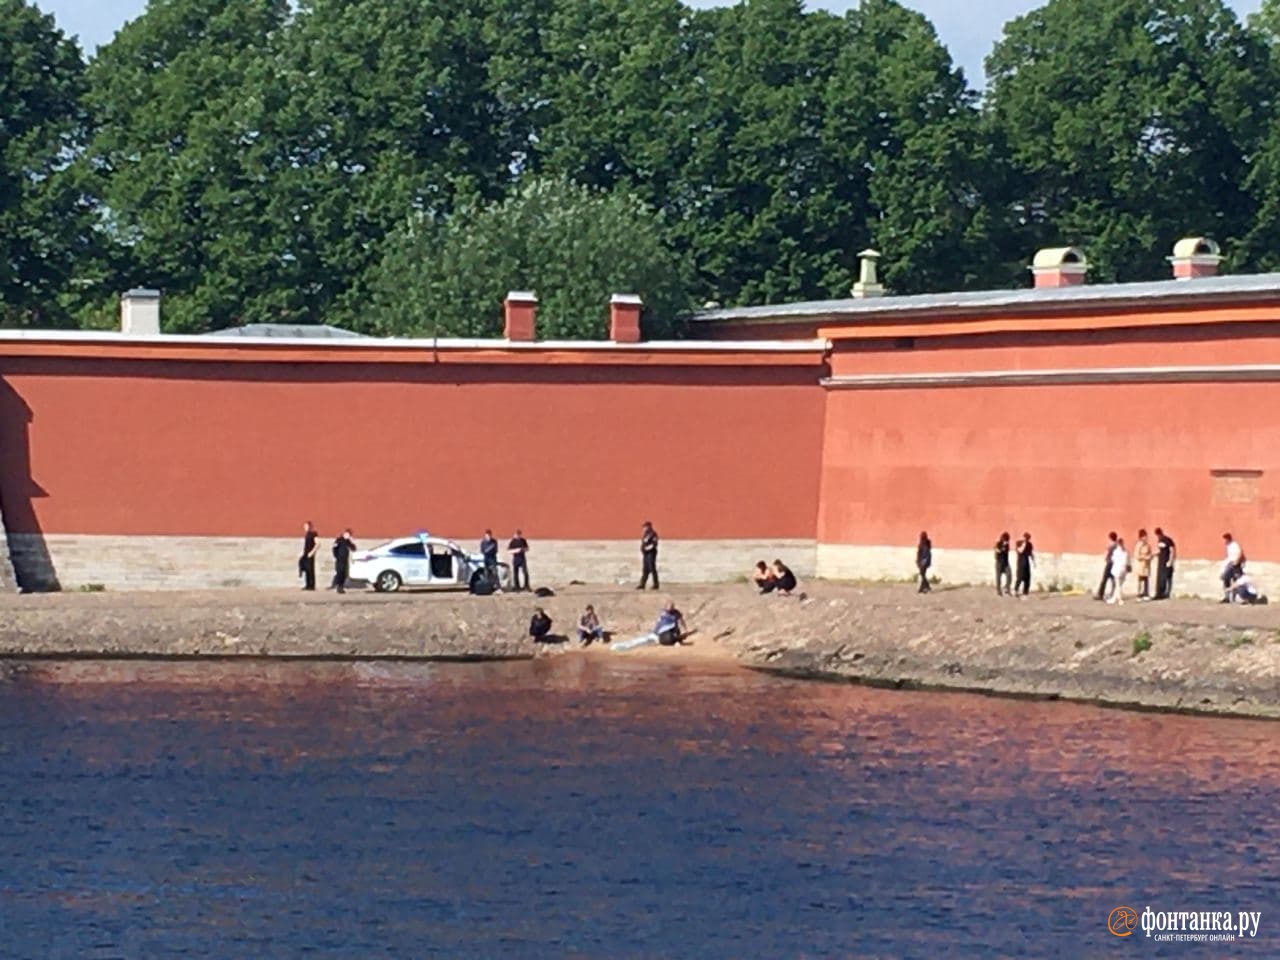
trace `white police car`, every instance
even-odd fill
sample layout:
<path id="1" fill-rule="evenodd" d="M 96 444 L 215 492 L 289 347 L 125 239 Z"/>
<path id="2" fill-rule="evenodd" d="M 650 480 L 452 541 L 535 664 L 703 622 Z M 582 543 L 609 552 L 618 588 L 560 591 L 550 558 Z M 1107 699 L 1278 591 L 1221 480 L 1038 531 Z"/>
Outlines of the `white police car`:
<path id="1" fill-rule="evenodd" d="M 368 582 L 377 592 L 394 592 L 404 587 L 436 589 L 469 589 L 475 592 L 491 592 L 493 588 L 504 588 L 509 585 L 510 571 L 506 563 L 498 563 L 498 583 L 490 584 L 481 553 L 465 553 L 456 542 L 424 533 L 391 541 L 367 551 L 360 551 L 353 555 L 350 570 L 350 579 Z"/>

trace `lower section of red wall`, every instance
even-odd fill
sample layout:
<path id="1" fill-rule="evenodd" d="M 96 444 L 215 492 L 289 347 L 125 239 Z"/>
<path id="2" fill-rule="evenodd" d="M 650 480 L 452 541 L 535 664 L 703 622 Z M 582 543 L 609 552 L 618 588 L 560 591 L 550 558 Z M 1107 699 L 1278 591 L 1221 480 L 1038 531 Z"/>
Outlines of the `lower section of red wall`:
<path id="1" fill-rule="evenodd" d="M 937 547 L 988 548 L 1004 529 L 1016 536 L 1029 530 L 1042 552 L 1101 552 L 1110 529 L 1132 539 L 1138 528 L 1161 526 L 1177 541 L 1181 555 L 1214 558 L 1222 553 L 1221 533 L 1230 529 L 1257 559 L 1280 559 L 1280 411 L 1275 384 L 1152 384 L 1061 385 L 916 389 L 836 390 L 829 393 L 818 538 L 822 543 L 909 546 L 927 529 Z"/>
<path id="2" fill-rule="evenodd" d="M 824 397 L 815 367 L 535 370 L 527 377 L 509 368 L 393 371 L 342 365 L 192 364 L 11 360 L 0 378 L 0 492 L 10 532 L 165 535 L 275 536 L 295 534 L 307 518 L 329 533 L 343 526 L 380 535 L 421 529 L 473 540 L 487 527 L 504 539 L 518 526 L 532 539 L 638 538 L 641 521 L 651 519 L 663 536 L 678 538 L 813 538 L 816 519 Z"/>

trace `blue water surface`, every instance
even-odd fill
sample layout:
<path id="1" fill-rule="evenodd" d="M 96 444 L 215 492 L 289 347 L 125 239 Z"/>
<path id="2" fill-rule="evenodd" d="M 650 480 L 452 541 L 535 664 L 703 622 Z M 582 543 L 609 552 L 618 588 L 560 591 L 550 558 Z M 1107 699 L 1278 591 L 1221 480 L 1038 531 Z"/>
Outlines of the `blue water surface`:
<path id="1" fill-rule="evenodd" d="M 1280 956 L 1280 752 L 1276 724 L 1108 711 L 1074 705 L 873 690 L 778 679 L 728 668 L 568 656 L 549 662 L 476 665 L 284 664 L 75 664 L 42 666 L 0 689 L 0 956 L 25 958 L 296 957 L 596 958 L 911 957 Z M 1169 944 L 1107 933 L 1107 914 L 1119 905 L 1160 910 L 1262 910 L 1257 939 L 1237 944 Z"/>

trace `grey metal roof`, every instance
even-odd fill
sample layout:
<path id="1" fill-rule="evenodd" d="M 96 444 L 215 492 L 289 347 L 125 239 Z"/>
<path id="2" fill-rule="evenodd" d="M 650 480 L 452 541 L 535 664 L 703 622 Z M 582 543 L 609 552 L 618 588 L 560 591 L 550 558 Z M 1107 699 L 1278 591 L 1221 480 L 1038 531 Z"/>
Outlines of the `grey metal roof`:
<path id="1" fill-rule="evenodd" d="M 1074 287 L 981 291 L 800 302 L 773 305 L 705 310 L 693 316 L 694 322 L 749 321 L 857 320 L 911 313 L 936 313 L 943 314 L 996 311 L 1007 308 L 1049 310 L 1073 306 L 1116 306 L 1173 301 L 1186 303 L 1213 302 L 1228 303 L 1234 300 L 1273 297 L 1280 301 L 1280 273 L 1259 274 L 1110 284 L 1082 285 Z"/>
<path id="2" fill-rule="evenodd" d="M 251 337 L 255 338 L 268 337 L 297 339 L 320 338 L 364 338 L 362 334 L 332 326 L 322 325 L 264 323 L 266 324 L 253 324 L 213 331 L 202 335 L 209 337 Z"/>

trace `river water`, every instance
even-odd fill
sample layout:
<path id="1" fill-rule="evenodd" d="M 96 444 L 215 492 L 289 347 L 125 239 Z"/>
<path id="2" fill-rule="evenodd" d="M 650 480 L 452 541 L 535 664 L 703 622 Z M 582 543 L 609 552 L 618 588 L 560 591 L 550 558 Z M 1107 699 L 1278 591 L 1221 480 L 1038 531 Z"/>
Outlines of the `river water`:
<path id="1" fill-rule="evenodd" d="M 1075 705 L 885 691 L 783 680 L 721 667 L 670 666 L 603 656 L 489 665 L 217 664 L 66 664 L 0 686 L 0 955 L 26 958 L 293 957 L 1091 957 L 1117 949 L 1160 956 L 1280 955 L 1280 751 L 1276 724 L 1107 711 Z M 1108 913 L 1121 904 L 1136 909 L 1262 911 L 1256 939 L 1231 945 L 1119 941 L 1107 931 Z"/>

